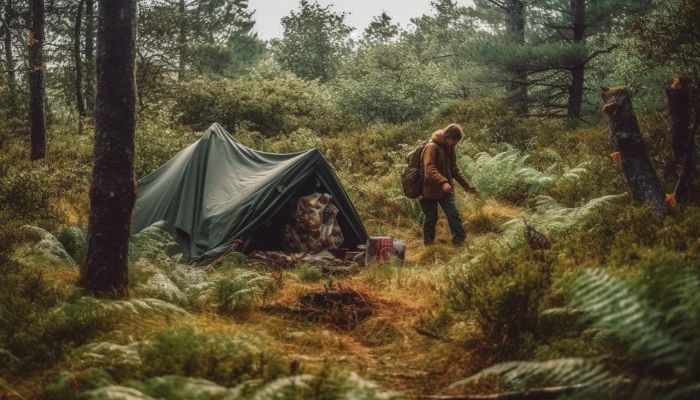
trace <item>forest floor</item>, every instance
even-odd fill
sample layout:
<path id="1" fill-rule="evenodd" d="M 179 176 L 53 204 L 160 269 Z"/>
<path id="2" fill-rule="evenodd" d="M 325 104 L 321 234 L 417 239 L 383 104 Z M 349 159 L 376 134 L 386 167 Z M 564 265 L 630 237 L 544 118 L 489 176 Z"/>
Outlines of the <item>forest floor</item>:
<path id="1" fill-rule="evenodd" d="M 251 334 L 261 337 L 268 349 L 278 354 L 289 366 L 290 372 L 319 374 L 326 367 L 355 372 L 361 377 L 377 382 L 383 389 L 410 396 L 438 393 L 451 383 L 477 372 L 488 360 L 473 360 L 468 343 L 461 343 L 452 338 L 465 335 L 433 332 L 425 321 L 433 319 L 444 298 L 446 272 L 452 259 L 476 252 L 494 238 L 494 233 L 470 233 L 466 244 L 457 248 L 449 243 L 450 233 L 442 215 L 437 228 L 438 244 L 428 247 L 423 246 L 418 223 L 409 229 L 390 227 L 382 232 L 407 241 L 406 262 L 385 264 L 374 263 L 353 274 L 334 276 L 325 275 L 311 282 L 303 282 L 294 270 L 256 269 L 275 280 L 277 289 L 262 305 L 242 314 L 233 316 L 211 310 L 196 312 L 181 316 L 122 322 L 111 333 L 100 335 L 99 340 L 120 343 L 148 340 L 162 330 L 188 324 L 203 333 L 228 335 Z M 66 370 L 74 373 L 82 368 L 70 358 L 54 368 L 9 387 L 20 398 L 35 398 L 48 377 Z M 466 223 L 487 213 L 491 218 L 513 218 L 520 212 L 518 208 L 499 204 L 494 199 L 487 202 L 471 202 L 465 194 L 461 204 L 471 204 L 462 210 Z M 74 268 L 59 268 L 44 276 L 57 291 L 77 284 L 78 274 Z M 308 299 L 315 294 L 322 295 L 330 291 L 347 294 L 345 300 L 330 306 L 309 304 Z M 77 222 L 85 218 L 79 211 L 64 204 L 59 209 L 66 211 L 65 218 Z M 451 327 L 453 331 L 466 331 L 471 329 L 466 322 Z"/>

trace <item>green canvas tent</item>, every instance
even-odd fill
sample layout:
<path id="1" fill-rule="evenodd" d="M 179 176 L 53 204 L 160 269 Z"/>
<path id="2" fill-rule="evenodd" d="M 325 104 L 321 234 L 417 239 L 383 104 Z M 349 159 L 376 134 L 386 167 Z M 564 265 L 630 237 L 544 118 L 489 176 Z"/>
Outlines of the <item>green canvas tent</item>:
<path id="1" fill-rule="evenodd" d="M 342 246 L 352 249 L 366 242 L 367 234 L 354 207 L 331 167 L 317 149 L 288 154 L 276 154 L 257 151 L 244 146 L 229 135 L 220 125 L 214 123 L 200 139 L 180 152 L 162 166 L 138 182 L 138 196 L 135 207 L 132 235 L 158 221 L 165 220 L 167 229 L 181 247 L 185 257 L 195 262 L 204 263 L 226 253 L 237 240 L 243 240 L 244 244 L 238 251 L 267 250 L 283 250 L 283 230 L 292 200 L 300 196 L 316 192 L 324 192 L 333 195 L 333 202 L 339 209 L 338 221 L 345 240 Z"/>

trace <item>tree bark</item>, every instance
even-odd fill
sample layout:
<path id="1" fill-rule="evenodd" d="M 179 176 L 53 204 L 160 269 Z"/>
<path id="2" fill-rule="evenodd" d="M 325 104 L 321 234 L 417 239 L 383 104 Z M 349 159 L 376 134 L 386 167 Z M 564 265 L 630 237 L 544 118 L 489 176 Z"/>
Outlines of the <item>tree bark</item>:
<path id="1" fill-rule="evenodd" d="M 44 104 L 45 95 L 44 80 L 44 64 L 43 55 L 44 33 L 44 0 L 30 0 L 31 28 L 29 34 L 29 81 L 30 89 L 29 110 L 31 130 L 31 152 L 30 156 L 31 160 L 44 159 L 46 154 L 46 122 Z"/>
<path id="2" fill-rule="evenodd" d="M 17 85 L 15 71 L 15 65 L 12 44 L 12 31 L 11 27 L 14 16 L 13 4 L 13 0 L 6 0 L 4 11 L 4 25 L 5 29 L 3 33 L 4 51 L 5 56 L 6 80 L 9 95 L 8 106 L 12 112 L 17 111 L 17 104 L 16 100 L 17 94 Z"/>
<path id="3" fill-rule="evenodd" d="M 178 68 L 177 77 L 178 81 L 183 81 L 186 69 L 187 47 L 186 11 L 185 4 L 185 0 L 179 0 L 178 5 L 179 28 L 177 41 L 178 45 Z"/>
<path id="4" fill-rule="evenodd" d="M 659 181 L 654 171 L 634 113 L 630 96 L 626 88 L 609 88 L 603 87 L 602 97 L 605 103 L 603 111 L 607 118 L 612 143 L 616 157 L 621 163 L 621 168 L 630 188 L 633 200 L 650 205 L 655 213 L 660 216 L 664 215 L 667 211 Z"/>
<path id="5" fill-rule="evenodd" d="M 570 69 L 571 75 L 571 83 L 569 89 L 569 95 L 567 111 L 567 115 L 570 125 L 575 125 L 581 116 L 581 110 L 583 99 L 585 68 L 585 60 L 576 60 Z M 573 39 L 574 45 L 585 45 L 585 19 L 586 7 L 585 0 L 570 0 L 571 10 L 573 21 Z"/>
<path id="6" fill-rule="evenodd" d="M 81 28 L 83 15 L 82 12 L 84 0 L 80 0 L 77 5 L 74 29 L 74 51 L 75 73 L 75 83 L 76 105 L 78 113 L 81 118 L 86 116 L 85 102 L 83 96 L 83 77 L 82 64 L 81 41 Z"/>
<path id="7" fill-rule="evenodd" d="M 673 80 L 672 85 L 666 88 L 666 93 L 668 105 L 668 121 L 672 137 L 672 145 L 676 170 L 679 179 L 675 194 L 678 201 L 687 201 L 692 192 L 691 183 L 692 185 L 694 162 L 694 152 L 695 150 L 693 132 L 690 128 L 690 116 L 691 112 L 690 99 L 690 90 L 687 78 L 680 76 Z"/>
<path id="8" fill-rule="evenodd" d="M 89 219 L 87 252 L 81 274 L 81 284 L 93 294 L 111 296 L 125 296 L 128 290 L 128 246 L 132 211 L 135 200 L 134 161 L 135 101 L 136 90 L 134 77 L 135 55 L 135 0 L 99 0 L 98 19 L 97 88 L 95 115 L 95 129 L 94 162 L 90 194 L 91 204 Z"/>
<path id="9" fill-rule="evenodd" d="M 506 87 L 507 95 L 507 101 L 514 109 L 518 114 L 523 115 L 527 113 L 528 109 L 528 98 L 527 67 L 513 66 L 509 68 L 509 82 Z M 525 43 L 525 4 L 523 0 L 507 0 L 506 4 L 505 19 L 506 33 L 510 40 L 517 44 L 521 45 Z"/>
<path id="10" fill-rule="evenodd" d="M 96 66 L 95 61 L 94 47 L 95 39 L 95 25 L 94 0 L 84 0 L 85 12 L 85 23 L 84 32 L 85 42 L 84 46 L 85 64 L 85 71 L 84 94 L 86 109 L 86 113 L 91 116 L 94 115 L 95 83 L 95 70 Z"/>

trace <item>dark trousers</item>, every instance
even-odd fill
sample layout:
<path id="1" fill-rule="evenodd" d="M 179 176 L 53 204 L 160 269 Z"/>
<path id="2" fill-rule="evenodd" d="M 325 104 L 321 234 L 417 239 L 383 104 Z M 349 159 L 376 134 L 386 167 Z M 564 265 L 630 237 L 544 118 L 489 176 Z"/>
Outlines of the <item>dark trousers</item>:
<path id="1" fill-rule="evenodd" d="M 438 203 L 446 215 L 453 238 L 453 243 L 458 244 L 463 242 L 466 238 L 466 233 L 462 225 L 462 221 L 456 206 L 454 195 L 450 193 L 440 200 L 420 198 L 420 202 L 424 216 L 423 225 L 423 235 L 425 244 L 432 244 L 435 239 L 435 230 L 438 217 Z"/>

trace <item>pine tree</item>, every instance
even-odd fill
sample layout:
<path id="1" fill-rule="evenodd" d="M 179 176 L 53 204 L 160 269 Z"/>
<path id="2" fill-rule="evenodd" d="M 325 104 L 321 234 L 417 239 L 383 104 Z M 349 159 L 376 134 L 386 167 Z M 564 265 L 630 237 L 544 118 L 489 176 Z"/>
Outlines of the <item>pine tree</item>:
<path id="1" fill-rule="evenodd" d="M 86 108 L 83 95 L 83 68 L 81 46 L 82 37 L 81 35 L 82 29 L 84 0 L 79 0 L 76 8 L 75 17 L 73 42 L 74 48 L 75 78 L 75 90 L 77 110 L 80 117 L 86 117 Z"/>
<path id="2" fill-rule="evenodd" d="M 85 10 L 84 45 L 85 69 L 84 96 L 86 107 L 86 113 L 91 116 L 94 114 L 95 82 L 95 56 L 94 52 L 95 38 L 95 27 L 94 0 L 84 0 Z"/>
<path id="3" fill-rule="evenodd" d="M 477 0 L 474 15 L 495 28 L 496 34 L 485 34 L 478 40 L 472 41 L 465 46 L 465 58 L 487 65 L 497 65 L 505 76 L 497 79 L 506 83 L 507 97 L 518 111 L 529 110 L 528 114 L 549 117 L 567 118 L 573 125 L 582 117 L 586 72 L 599 55 L 616 50 L 617 44 L 609 41 L 610 33 L 623 27 L 629 18 L 644 12 L 649 8 L 650 0 L 631 2 L 623 0 L 534 0 L 530 1 L 504 0 Z M 526 101 L 527 107 L 522 106 L 522 101 Z M 500 15 L 504 20 L 496 19 Z"/>
<path id="4" fill-rule="evenodd" d="M 3 10 L 2 25 L 3 29 L 2 32 L 5 67 L 6 74 L 5 78 L 8 94 L 8 110 L 13 113 L 17 110 L 17 81 L 15 71 L 15 63 L 12 45 L 12 25 L 15 23 L 16 15 L 14 0 L 5 0 Z"/>
<path id="5" fill-rule="evenodd" d="M 30 156 L 31 160 L 44 159 L 46 154 L 46 121 L 44 112 L 45 102 L 44 74 L 45 68 L 43 49 L 44 41 L 45 37 L 44 32 L 44 0 L 31 0 L 30 7 L 31 24 L 29 38 L 29 80 L 30 92 L 29 107 L 31 131 L 31 152 Z"/>
<path id="6" fill-rule="evenodd" d="M 350 51 L 349 35 L 354 29 L 345 24 L 346 13 L 339 13 L 334 11 L 331 6 L 321 6 L 316 0 L 312 3 L 306 0 L 300 0 L 299 9 L 282 18 L 282 23 L 284 30 L 283 38 L 274 43 L 274 52 L 277 59 L 284 68 L 306 79 L 319 79 L 324 82 L 333 77 L 339 60 Z"/>
<path id="7" fill-rule="evenodd" d="M 128 246 L 132 211 L 135 200 L 134 163 L 135 93 L 134 67 L 135 61 L 135 34 L 136 0 L 99 0 L 98 24 L 97 93 L 96 98 L 94 160 L 90 198 L 91 202 L 88 229 L 88 246 L 81 274 L 81 284 L 94 294 L 124 296 L 128 287 Z"/>
<path id="8" fill-rule="evenodd" d="M 496 38 L 512 50 L 505 54 L 517 54 L 526 42 L 526 14 L 533 1 L 513 0 L 476 0 L 475 5 L 477 9 L 477 14 L 487 18 L 488 22 L 502 30 Z M 505 83 L 507 101 L 518 114 L 526 114 L 528 110 L 528 67 L 527 62 L 516 57 L 512 57 L 497 63 L 506 75 L 502 79 Z M 488 57 L 482 60 L 492 64 L 494 60 Z M 478 54 L 479 50 L 475 51 L 473 55 Z"/>
<path id="9" fill-rule="evenodd" d="M 388 43 L 399 35 L 400 31 L 400 26 L 392 22 L 392 18 L 385 12 L 382 12 L 382 14 L 374 17 L 363 33 L 362 42 L 368 44 L 381 44 Z"/>

